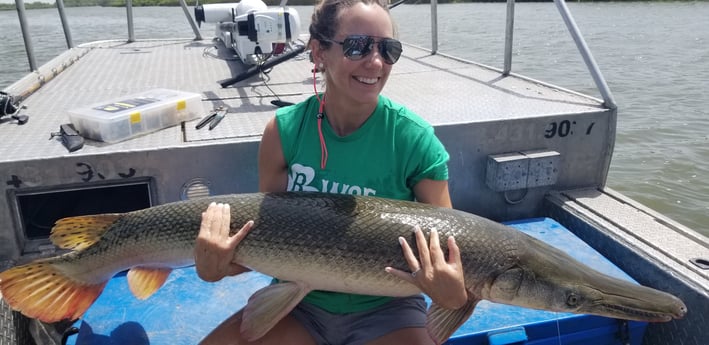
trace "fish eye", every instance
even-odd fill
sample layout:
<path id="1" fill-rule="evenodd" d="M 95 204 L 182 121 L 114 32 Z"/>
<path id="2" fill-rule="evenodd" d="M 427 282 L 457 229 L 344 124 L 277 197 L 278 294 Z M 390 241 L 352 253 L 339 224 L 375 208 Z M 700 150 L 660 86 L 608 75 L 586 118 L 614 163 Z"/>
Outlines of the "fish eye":
<path id="1" fill-rule="evenodd" d="M 570 307 L 574 307 L 577 306 L 579 302 L 579 297 L 574 293 L 572 293 L 567 296 L 566 304 Z"/>

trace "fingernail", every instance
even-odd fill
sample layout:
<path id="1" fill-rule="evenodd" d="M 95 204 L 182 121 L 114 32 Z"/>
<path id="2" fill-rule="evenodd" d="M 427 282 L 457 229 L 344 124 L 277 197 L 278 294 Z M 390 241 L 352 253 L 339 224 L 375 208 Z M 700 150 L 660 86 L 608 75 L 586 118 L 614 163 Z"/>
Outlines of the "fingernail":
<path id="1" fill-rule="evenodd" d="M 400 245 L 404 245 L 405 241 L 406 240 L 402 237 L 398 237 L 398 238 Z"/>

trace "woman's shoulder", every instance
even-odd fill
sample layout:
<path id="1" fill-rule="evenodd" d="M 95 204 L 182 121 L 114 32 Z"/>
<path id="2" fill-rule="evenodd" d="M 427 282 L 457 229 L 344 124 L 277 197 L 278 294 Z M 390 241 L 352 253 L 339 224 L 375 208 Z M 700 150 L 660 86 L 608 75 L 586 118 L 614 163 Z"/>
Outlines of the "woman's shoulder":
<path id="1" fill-rule="evenodd" d="M 388 98 L 382 95 L 380 97 L 380 107 L 388 116 L 393 117 L 397 126 L 402 126 L 411 130 L 419 130 L 428 131 L 432 129 L 432 125 L 418 114 L 407 107 Z"/>

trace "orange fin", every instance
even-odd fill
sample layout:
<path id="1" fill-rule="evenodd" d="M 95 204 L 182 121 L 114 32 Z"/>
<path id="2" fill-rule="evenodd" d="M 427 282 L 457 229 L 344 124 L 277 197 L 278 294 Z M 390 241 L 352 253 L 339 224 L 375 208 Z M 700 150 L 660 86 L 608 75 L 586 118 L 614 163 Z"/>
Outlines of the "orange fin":
<path id="1" fill-rule="evenodd" d="M 172 270 L 169 268 L 156 268 L 134 267 L 128 271 L 127 277 L 129 288 L 136 298 L 143 300 L 148 298 L 164 284 Z"/>
<path id="2" fill-rule="evenodd" d="M 78 319 L 93 303 L 104 289 L 106 282 L 92 285 L 78 282 L 65 276 L 48 261 L 39 261 L 29 264 L 15 267 L 0 273 L 0 292 L 5 301 L 14 309 L 31 318 L 35 318 L 48 323 L 55 322 L 67 319 L 72 320 Z"/>
<path id="3" fill-rule="evenodd" d="M 110 226 L 123 215 L 121 214 L 102 214 L 98 215 L 94 215 L 70 217 L 58 220 L 53 228 L 49 239 L 57 246 L 64 249 L 81 250 L 90 246 L 99 240 Z"/>

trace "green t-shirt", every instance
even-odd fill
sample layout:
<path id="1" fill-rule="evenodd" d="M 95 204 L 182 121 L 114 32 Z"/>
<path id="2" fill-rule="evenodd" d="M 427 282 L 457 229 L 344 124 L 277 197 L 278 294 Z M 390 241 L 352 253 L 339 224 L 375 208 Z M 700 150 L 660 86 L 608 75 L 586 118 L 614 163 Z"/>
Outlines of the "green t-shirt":
<path id="1" fill-rule="evenodd" d="M 421 179 L 444 180 L 448 179 L 447 163 L 449 156 L 444 147 L 435 135 L 432 126 L 408 109 L 380 95 L 377 107 L 365 123 L 353 133 L 343 137 L 337 135 L 327 122 L 327 115 L 322 122 L 322 132 L 328 154 L 325 169 L 321 169 L 321 147 L 317 121 L 319 102 L 313 95 L 307 100 L 295 105 L 279 109 L 275 115 L 282 144 L 285 161 L 288 167 L 288 191 L 314 191 L 345 194 L 366 195 L 405 200 L 415 200 L 413 188 Z M 305 297 L 305 301 L 333 313 L 351 313 L 370 309 L 390 301 L 389 297 L 347 294 L 323 291 L 313 291 Z"/>

